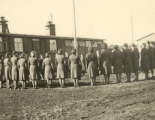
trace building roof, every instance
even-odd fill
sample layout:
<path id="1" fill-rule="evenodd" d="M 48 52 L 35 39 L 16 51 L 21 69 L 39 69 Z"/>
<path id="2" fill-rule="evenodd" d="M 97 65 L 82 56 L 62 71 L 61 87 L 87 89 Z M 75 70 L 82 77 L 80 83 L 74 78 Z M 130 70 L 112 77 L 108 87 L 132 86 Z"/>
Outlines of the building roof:
<path id="1" fill-rule="evenodd" d="M 148 35 L 141 38 L 135 41 L 140 41 L 141 40 L 154 34 L 155 33 L 152 33 Z"/>
<path id="2" fill-rule="evenodd" d="M 46 39 L 50 38 L 48 39 L 52 38 L 50 39 L 55 38 L 66 39 L 70 39 L 71 40 L 75 38 L 73 37 L 61 36 L 47 35 L 38 35 L 24 34 L 18 34 L 14 33 L 16 34 L 10 33 L 0 33 L 0 35 L 5 36 L 9 36 L 22 37 L 29 37 L 33 38 L 31 37 L 36 38 L 48 38 Z M 102 40 L 107 41 L 104 39 L 90 38 L 77 37 L 78 40 L 82 39 L 83 41 L 83 39 L 88 40 L 101 40 L 104 41 Z"/>

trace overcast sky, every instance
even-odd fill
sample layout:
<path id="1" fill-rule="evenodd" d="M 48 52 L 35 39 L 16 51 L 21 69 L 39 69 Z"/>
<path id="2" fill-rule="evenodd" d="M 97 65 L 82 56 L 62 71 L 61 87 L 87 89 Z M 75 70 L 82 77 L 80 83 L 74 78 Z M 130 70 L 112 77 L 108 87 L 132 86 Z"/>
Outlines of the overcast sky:
<path id="1" fill-rule="evenodd" d="M 81 37 L 96 38 L 106 39 L 108 44 L 118 44 L 120 45 L 126 42 L 130 44 L 132 40 L 131 27 L 131 14 L 133 18 L 134 41 L 155 31 L 155 0 L 75 0 L 76 12 L 77 37 Z M 0 0 L 0 16 L 5 16 L 8 21 L 9 27 L 11 33 L 35 34 L 45 35 L 45 26 L 48 21 L 51 20 L 51 12 L 53 17 L 53 21 L 56 25 L 56 36 L 73 36 L 74 31 L 73 30 L 73 0 Z"/>

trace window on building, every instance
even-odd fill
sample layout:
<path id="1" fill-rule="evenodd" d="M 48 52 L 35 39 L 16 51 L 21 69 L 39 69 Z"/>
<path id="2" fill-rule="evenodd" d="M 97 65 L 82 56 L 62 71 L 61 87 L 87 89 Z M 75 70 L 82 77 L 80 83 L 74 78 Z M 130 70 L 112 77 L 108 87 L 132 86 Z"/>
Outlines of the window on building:
<path id="1" fill-rule="evenodd" d="M 57 51 L 57 47 L 56 40 L 50 40 L 50 51 L 52 52 L 56 52 Z"/>
<path id="2" fill-rule="evenodd" d="M 4 52 L 8 50 L 7 47 L 7 42 L 2 39 L 4 38 L 0 37 L 0 52 Z"/>
<path id="3" fill-rule="evenodd" d="M 15 50 L 15 51 L 22 52 L 23 52 L 23 43 L 22 38 L 14 38 Z"/>
<path id="4" fill-rule="evenodd" d="M 97 47 L 97 42 L 94 42 L 93 40 L 92 45 L 93 47 Z"/>
<path id="5" fill-rule="evenodd" d="M 0 34 L 2 31 L 2 25 L 0 25 Z"/>
<path id="6" fill-rule="evenodd" d="M 39 39 L 32 39 L 32 41 L 39 41 Z"/>
<path id="7" fill-rule="evenodd" d="M 0 37 L 0 52 L 3 52 L 4 50 L 2 37 Z"/>
<path id="8" fill-rule="evenodd" d="M 73 42 L 70 40 L 65 40 L 66 47 L 67 46 L 73 46 Z"/>
<path id="9" fill-rule="evenodd" d="M 92 45 L 91 46 L 91 41 L 86 41 L 86 47 L 91 47 Z"/>
<path id="10" fill-rule="evenodd" d="M 81 47 L 85 47 L 85 41 L 79 41 L 79 46 Z"/>

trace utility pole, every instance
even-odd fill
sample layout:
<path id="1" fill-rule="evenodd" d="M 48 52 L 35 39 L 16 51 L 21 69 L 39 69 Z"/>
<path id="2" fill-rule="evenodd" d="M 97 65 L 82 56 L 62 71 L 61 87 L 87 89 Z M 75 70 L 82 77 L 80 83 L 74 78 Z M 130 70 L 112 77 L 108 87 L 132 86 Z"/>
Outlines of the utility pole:
<path id="1" fill-rule="evenodd" d="M 77 56 L 78 54 L 78 49 L 76 48 L 78 48 L 77 44 L 76 31 L 76 23 L 75 10 L 75 1 L 73 0 L 73 9 L 74 21 L 74 47 L 76 50 Z"/>
<path id="2" fill-rule="evenodd" d="M 131 17 L 131 25 L 132 37 L 132 43 L 134 43 L 133 30 L 133 26 L 132 15 Z"/>

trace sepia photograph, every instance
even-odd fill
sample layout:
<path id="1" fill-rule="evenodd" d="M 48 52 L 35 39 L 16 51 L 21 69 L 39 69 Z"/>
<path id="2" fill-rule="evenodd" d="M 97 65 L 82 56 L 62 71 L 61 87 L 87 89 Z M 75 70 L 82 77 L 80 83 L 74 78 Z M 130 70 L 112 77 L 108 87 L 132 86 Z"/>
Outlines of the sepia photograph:
<path id="1" fill-rule="evenodd" d="M 0 0 L 0 120 L 155 120 L 155 0 Z"/>

